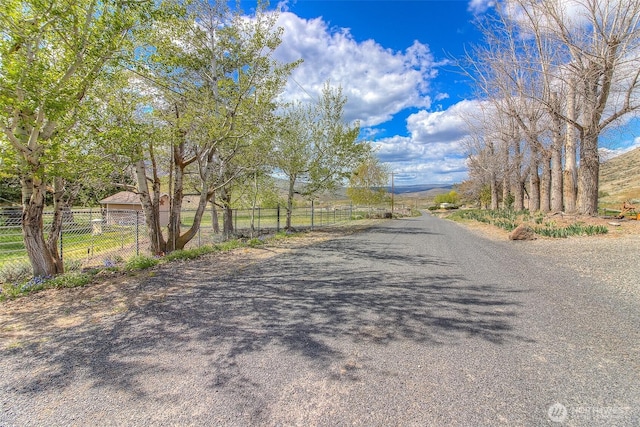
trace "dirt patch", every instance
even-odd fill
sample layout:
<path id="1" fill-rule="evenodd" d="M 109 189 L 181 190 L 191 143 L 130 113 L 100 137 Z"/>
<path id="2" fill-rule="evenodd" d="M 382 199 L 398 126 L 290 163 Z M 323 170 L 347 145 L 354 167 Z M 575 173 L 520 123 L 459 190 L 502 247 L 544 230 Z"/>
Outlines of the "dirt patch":
<path id="1" fill-rule="evenodd" d="M 96 277 L 94 282 L 81 288 L 59 289 L 49 289 L 12 300 L 0 303 L 0 348 L 14 348 L 36 340 L 46 340 L 47 336 L 61 330 L 95 325 L 125 314 L 130 308 L 144 305 L 152 301 L 163 300 L 168 296 L 180 291 L 184 291 L 184 284 L 178 285 L 164 282 L 161 286 L 145 287 L 143 283 L 157 275 L 161 275 L 164 269 L 183 268 L 182 274 L 186 277 L 195 273 L 189 268 L 190 262 L 177 261 L 146 270 L 133 273 L 103 270 Z M 291 250 L 332 239 L 362 230 L 380 222 L 380 220 L 361 220 L 345 225 L 341 225 L 299 234 L 291 238 L 277 240 L 256 248 L 240 248 L 229 252 L 208 254 L 193 262 L 216 264 L 216 274 L 223 274 L 241 270 L 252 264 Z"/>

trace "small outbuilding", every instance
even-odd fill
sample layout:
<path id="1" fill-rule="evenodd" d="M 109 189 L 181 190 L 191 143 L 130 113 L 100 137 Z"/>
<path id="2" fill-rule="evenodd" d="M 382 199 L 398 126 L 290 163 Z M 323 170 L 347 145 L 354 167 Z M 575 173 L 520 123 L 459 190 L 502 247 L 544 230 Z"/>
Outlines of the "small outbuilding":
<path id="1" fill-rule="evenodd" d="M 122 191 L 99 201 L 102 207 L 104 221 L 107 224 L 112 225 L 116 224 L 121 225 L 129 225 L 134 217 L 130 211 L 143 212 L 143 208 L 138 194 L 130 191 Z M 160 199 L 160 225 L 163 227 L 168 224 L 169 214 L 169 195 L 163 194 Z M 144 223 L 144 216 L 139 216 L 139 222 Z M 132 222 L 135 223 L 135 218 Z"/>

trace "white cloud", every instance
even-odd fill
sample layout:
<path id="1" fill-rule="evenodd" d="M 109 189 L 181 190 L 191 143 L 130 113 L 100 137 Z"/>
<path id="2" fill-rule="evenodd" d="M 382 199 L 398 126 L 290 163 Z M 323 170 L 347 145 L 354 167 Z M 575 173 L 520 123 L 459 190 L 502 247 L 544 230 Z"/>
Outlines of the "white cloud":
<path id="1" fill-rule="evenodd" d="M 467 169 L 466 164 L 466 154 L 463 142 L 468 133 L 465 119 L 479 108 L 479 101 L 464 101 L 453 105 L 445 111 L 430 112 L 423 110 L 411 115 L 407 119 L 407 128 L 410 134 L 408 137 L 397 136 L 381 139 L 373 143 L 378 149 L 378 155 L 382 162 L 388 163 L 393 171 L 398 173 L 399 182 L 414 183 L 452 183 L 459 182 L 466 178 Z"/>
<path id="2" fill-rule="evenodd" d="M 617 148 L 600 147 L 599 150 L 600 160 L 605 161 L 626 153 L 635 149 L 640 148 L 640 137 L 635 137 L 632 141 L 624 146 Z"/>
<path id="3" fill-rule="evenodd" d="M 280 13 L 278 25 L 284 27 L 283 42 L 274 55 L 278 60 L 289 62 L 302 58 L 304 62 L 293 73 L 283 95 L 284 99 L 317 99 L 325 82 L 342 86 L 343 93 L 348 99 L 345 114 L 347 120 L 360 120 L 362 126 L 374 126 L 389 120 L 397 113 L 408 108 L 430 108 L 431 100 L 428 95 L 429 83 L 437 74 L 436 67 L 442 64 L 437 63 L 427 46 L 417 41 L 402 52 L 386 49 L 373 40 L 358 42 L 351 35 L 348 29 L 331 29 L 322 18 L 304 19 L 285 11 Z"/>
<path id="4" fill-rule="evenodd" d="M 497 3 L 493 0 L 470 0 L 468 4 L 468 10 L 474 14 L 480 14 L 485 12 L 492 7 Z"/>
<path id="5" fill-rule="evenodd" d="M 427 46 L 417 41 L 403 51 L 388 50 L 373 40 L 356 41 L 346 28 L 330 28 L 322 18 L 303 19 L 287 11 L 283 6 L 277 25 L 284 27 L 283 42 L 275 54 L 276 59 L 287 63 L 301 58 L 305 61 L 294 72 L 283 94 L 285 100 L 309 100 L 318 98 L 326 81 L 330 81 L 332 85 L 340 85 L 348 99 L 345 112 L 347 120 L 361 120 L 362 135 L 374 140 L 381 161 L 388 163 L 395 173 L 397 185 L 416 183 L 458 183 L 467 177 L 466 157 L 462 143 L 466 135 L 465 114 L 478 106 L 474 101 L 463 101 L 443 111 L 428 112 L 431 106 L 430 84 L 437 74 L 437 68 L 444 63 L 437 63 Z M 420 109 L 406 119 L 406 136 L 399 135 L 375 140 L 380 127 L 374 127 L 390 120 L 397 114 L 409 108 Z M 447 93 L 435 93 L 434 97 L 438 102 L 447 99 Z"/>

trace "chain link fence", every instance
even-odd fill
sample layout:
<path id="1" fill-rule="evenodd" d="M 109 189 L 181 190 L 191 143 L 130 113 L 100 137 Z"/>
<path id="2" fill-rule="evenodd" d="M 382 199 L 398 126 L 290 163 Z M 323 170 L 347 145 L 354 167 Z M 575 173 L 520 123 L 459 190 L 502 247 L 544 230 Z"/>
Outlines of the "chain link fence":
<path id="1" fill-rule="evenodd" d="M 62 226 L 58 242 L 58 249 L 67 271 L 76 270 L 89 266 L 108 266 L 148 251 L 149 242 L 142 212 L 130 210 L 110 210 L 90 209 L 88 210 L 67 210 L 63 212 Z M 12 282 L 18 278 L 30 275 L 31 268 L 23 242 L 20 209 L 3 209 L 0 214 L 0 283 Z M 45 212 L 43 219 L 45 236 L 50 232 L 53 216 L 53 212 Z"/>
<path id="2" fill-rule="evenodd" d="M 62 229 L 59 238 L 59 251 L 67 271 L 100 266 L 108 267 L 138 255 L 149 255 L 150 244 L 143 212 L 134 210 L 83 209 L 64 211 Z M 279 208 L 232 209 L 233 231 L 228 235 L 214 232 L 215 217 L 219 222 L 219 229 L 223 228 L 223 212 L 208 210 L 203 215 L 198 233 L 188 244 L 186 249 L 215 244 L 232 237 L 255 237 L 262 234 L 276 232 L 284 229 L 286 222 L 286 209 Z M 0 209 L 0 283 L 8 283 L 30 275 L 31 269 L 22 238 L 21 209 Z M 374 216 L 384 216 L 388 208 L 367 208 L 348 206 L 327 206 L 321 207 L 313 206 L 296 208 L 292 211 L 291 226 L 297 230 L 318 228 L 350 220 Z M 192 225 L 195 215 L 195 210 L 184 210 L 181 215 L 183 232 Z M 44 219 L 45 236 L 50 231 L 53 213 L 45 212 Z"/>

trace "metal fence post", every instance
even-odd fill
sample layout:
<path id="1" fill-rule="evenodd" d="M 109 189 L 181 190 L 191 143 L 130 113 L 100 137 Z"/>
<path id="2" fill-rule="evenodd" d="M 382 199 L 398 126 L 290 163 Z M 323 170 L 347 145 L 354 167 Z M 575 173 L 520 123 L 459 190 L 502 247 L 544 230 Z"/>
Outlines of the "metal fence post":
<path id="1" fill-rule="evenodd" d="M 139 256 L 139 212 L 135 210 L 135 229 L 136 233 L 135 237 L 136 251 L 136 256 Z"/>
<path id="2" fill-rule="evenodd" d="M 260 233 L 260 223 L 261 209 L 260 207 L 256 208 L 258 209 L 258 219 L 257 232 Z"/>
<path id="3" fill-rule="evenodd" d="M 311 203 L 311 230 L 313 230 L 314 226 L 314 210 L 315 212 L 314 205 L 314 201 L 312 198 Z"/>
<path id="4" fill-rule="evenodd" d="M 64 221 L 62 221 L 61 224 L 59 234 L 59 241 L 60 259 L 63 265 L 64 265 L 64 261 L 63 242 L 63 227 Z"/>

